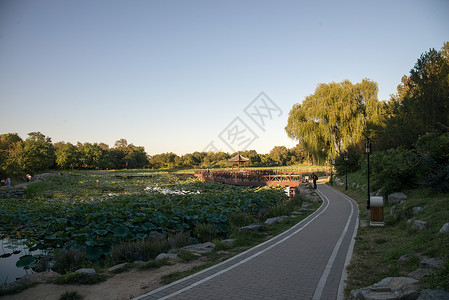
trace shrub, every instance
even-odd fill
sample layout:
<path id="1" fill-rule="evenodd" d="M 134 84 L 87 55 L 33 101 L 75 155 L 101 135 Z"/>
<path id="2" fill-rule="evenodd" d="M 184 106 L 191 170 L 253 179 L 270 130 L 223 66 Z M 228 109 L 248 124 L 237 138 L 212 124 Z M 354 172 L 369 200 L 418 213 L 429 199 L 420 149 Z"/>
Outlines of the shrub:
<path id="1" fill-rule="evenodd" d="M 182 233 L 177 233 L 174 235 L 169 237 L 168 240 L 168 241 L 170 248 L 181 248 L 181 247 L 189 245 L 193 243 L 192 238 L 188 232 L 180 232 Z"/>
<path id="2" fill-rule="evenodd" d="M 154 239 L 145 239 L 119 244 L 112 248 L 111 259 L 118 262 L 131 262 L 139 260 L 146 261 L 153 259 L 159 254 L 166 251 L 170 249 L 170 245 L 166 239 L 152 238 Z"/>
<path id="3" fill-rule="evenodd" d="M 53 268 L 55 271 L 62 274 L 79 269 L 82 265 L 86 263 L 86 254 L 84 250 L 74 249 L 64 249 L 58 252 L 57 252 L 55 256 L 56 262 Z"/>
<path id="4" fill-rule="evenodd" d="M 198 258 L 199 257 L 190 251 L 184 249 L 180 249 L 178 252 L 178 257 L 184 261 L 188 262 L 194 260 Z"/>
<path id="5" fill-rule="evenodd" d="M 166 265 L 170 265 L 172 264 L 167 257 L 163 259 L 157 260 L 151 260 L 146 263 L 142 264 L 138 266 L 138 269 L 144 270 L 153 269 L 159 268 Z"/>
<path id="6" fill-rule="evenodd" d="M 370 161 L 372 184 L 373 190 L 380 190 L 385 195 L 396 191 L 400 191 L 404 189 L 417 187 L 424 175 L 423 172 L 423 165 L 422 161 L 413 151 L 401 148 L 398 148 L 380 152 L 376 152 L 371 155 Z M 366 162 L 365 162 L 362 169 L 366 175 L 367 169 Z"/>
<path id="7" fill-rule="evenodd" d="M 83 298 L 77 291 L 65 291 L 59 298 L 59 300 L 79 300 Z"/>
<path id="8" fill-rule="evenodd" d="M 206 242 L 211 240 L 215 238 L 216 233 L 215 226 L 211 224 L 207 224 L 203 223 L 204 224 L 199 224 L 195 227 L 194 232 L 195 236 L 202 242 Z"/>
<path id="9" fill-rule="evenodd" d="M 257 219 L 247 213 L 241 212 L 234 212 L 229 215 L 229 223 L 232 229 L 233 228 L 238 228 L 254 223 L 256 220 Z"/>

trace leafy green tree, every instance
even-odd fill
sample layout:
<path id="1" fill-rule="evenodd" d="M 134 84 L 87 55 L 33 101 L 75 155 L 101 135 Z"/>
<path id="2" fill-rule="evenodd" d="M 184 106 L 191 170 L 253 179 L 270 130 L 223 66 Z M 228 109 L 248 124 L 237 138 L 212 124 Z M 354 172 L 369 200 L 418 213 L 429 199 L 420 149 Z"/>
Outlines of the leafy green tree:
<path id="1" fill-rule="evenodd" d="M 58 145 L 56 148 L 56 153 L 55 151 L 56 159 L 56 163 L 58 167 L 62 169 L 66 169 L 68 168 L 73 169 L 77 167 L 79 163 L 79 153 L 77 149 L 77 147 L 70 143 L 62 143 L 62 145 Z"/>
<path id="2" fill-rule="evenodd" d="M 449 44 L 447 41 L 439 52 L 432 48 L 422 55 L 417 61 L 409 76 L 403 76 L 401 82 L 397 88 L 397 93 L 391 97 L 390 101 L 385 106 L 385 127 L 379 130 L 379 141 L 376 143 L 380 149 L 388 149 L 401 146 L 412 150 L 414 144 L 420 136 L 434 131 L 445 132 L 449 131 Z"/>
<path id="3" fill-rule="evenodd" d="M 270 151 L 269 155 L 272 161 L 274 161 L 276 165 L 282 165 L 280 166 L 286 165 L 289 160 L 290 156 L 289 150 L 284 146 L 276 146 Z"/>
<path id="4" fill-rule="evenodd" d="M 125 164 L 128 168 L 143 168 L 148 165 L 149 161 L 146 153 L 144 149 L 144 147 L 139 146 L 135 146 L 131 144 L 127 146 L 125 150 L 125 154 L 124 158 Z"/>
<path id="5" fill-rule="evenodd" d="M 17 174 L 19 170 L 19 165 L 15 158 L 17 149 L 19 149 L 23 143 L 23 141 L 17 133 L 9 133 L 5 134 L 0 134 L 0 176 L 5 177 L 10 174 Z"/>
<path id="6" fill-rule="evenodd" d="M 303 163 L 307 161 L 308 159 L 308 154 L 305 149 L 303 145 L 300 143 L 299 142 L 296 146 L 290 149 L 289 150 L 290 157 L 289 159 L 289 163 L 287 164 L 294 164 Z"/>
<path id="7" fill-rule="evenodd" d="M 330 157 L 331 153 L 338 156 L 343 151 L 350 145 L 358 143 L 363 138 L 363 134 L 372 126 L 380 123 L 381 119 L 381 107 L 377 98 L 377 84 L 371 80 L 365 79 L 360 83 L 354 84 L 347 80 L 340 83 L 319 84 L 315 91 L 315 93 L 305 98 L 302 104 L 295 104 L 290 112 L 287 125 L 285 129 L 289 137 L 296 139 L 305 147 L 306 151 L 311 153 L 315 158 L 322 161 L 323 158 Z"/>
<path id="8" fill-rule="evenodd" d="M 19 168 L 23 172 L 33 172 L 45 170 L 50 168 L 55 165 L 55 150 L 50 137 L 46 137 L 46 136 L 39 132 L 32 132 L 28 134 L 29 137 L 21 144 L 17 147 L 15 154 L 15 159 Z"/>

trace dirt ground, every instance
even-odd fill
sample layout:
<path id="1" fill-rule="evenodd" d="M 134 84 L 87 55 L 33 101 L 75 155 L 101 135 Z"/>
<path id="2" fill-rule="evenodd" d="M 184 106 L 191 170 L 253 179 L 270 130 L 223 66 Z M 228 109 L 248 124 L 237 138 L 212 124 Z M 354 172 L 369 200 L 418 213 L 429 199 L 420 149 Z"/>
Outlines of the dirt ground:
<path id="1" fill-rule="evenodd" d="M 178 261 L 174 264 L 161 267 L 162 268 L 147 270 L 139 270 L 135 268 L 129 271 L 117 274 L 105 281 L 94 285 L 61 285 L 41 283 L 34 287 L 29 288 L 17 294 L 4 296 L 0 297 L 0 299 L 17 300 L 57 300 L 64 293 L 68 291 L 76 291 L 81 295 L 83 300 L 118 300 L 131 299 L 158 288 L 162 286 L 161 282 L 161 278 L 166 275 L 176 272 L 187 271 L 194 267 L 204 264 L 203 260 L 199 259 L 188 263 Z M 43 279 L 36 275 L 36 281 L 40 281 Z"/>

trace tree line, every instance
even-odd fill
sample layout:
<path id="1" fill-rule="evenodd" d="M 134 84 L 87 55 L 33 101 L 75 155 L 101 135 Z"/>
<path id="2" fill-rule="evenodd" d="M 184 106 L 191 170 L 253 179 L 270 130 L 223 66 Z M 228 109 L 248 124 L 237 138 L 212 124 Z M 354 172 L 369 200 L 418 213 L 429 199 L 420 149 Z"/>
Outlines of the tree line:
<path id="1" fill-rule="evenodd" d="M 17 133 L 0 134 L 0 176 L 3 178 L 9 175 L 20 175 L 52 169 L 129 169 L 147 168 L 154 169 L 181 168 L 205 168 L 226 167 L 230 166 L 228 159 L 238 153 L 212 152 L 198 152 L 190 153 L 180 156 L 171 152 L 149 156 L 145 151 L 144 147 L 129 144 L 126 139 L 117 140 L 112 148 L 104 143 L 79 143 L 75 144 L 63 142 L 52 143 L 51 138 L 39 132 L 31 132 L 24 141 Z M 252 166 L 281 166 L 302 163 L 309 160 L 309 156 L 300 145 L 290 149 L 283 146 L 276 146 L 267 154 L 259 154 L 255 150 L 243 151 L 239 153 L 250 160 L 245 165 Z"/>
<path id="2" fill-rule="evenodd" d="M 339 83 L 320 83 L 314 93 L 292 107 L 285 130 L 290 137 L 297 140 L 304 150 L 312 156 L 314 160 L 323 161 L 336 160 L 336 168 L 344 174 L 344 155 L 349 156 L 349 170 L 361 169 L 364 173 L 366 137 L 371 138 L 373 155 L 373 185 L 377 188 L 383 188 L 385 192 L 422 185 L 440 191 L 449 191 L 449 107 L 449 42 L 445 42 L 440 51 L 431 49 L 420 56 L 408 75 L 403 76 L 396 93 L 388 101 L 379 101 L 377 97 L 378 90 L 376 82 L 366 79 L 359 83 L 354 84 L 347 80 Z"/>

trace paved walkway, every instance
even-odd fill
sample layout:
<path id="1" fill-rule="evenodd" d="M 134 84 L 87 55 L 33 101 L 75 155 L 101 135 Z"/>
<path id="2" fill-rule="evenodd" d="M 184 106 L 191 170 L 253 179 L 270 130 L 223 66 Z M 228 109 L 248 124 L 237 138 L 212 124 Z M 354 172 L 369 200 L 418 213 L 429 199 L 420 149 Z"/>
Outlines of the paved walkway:
<path id="1" fill-rule="evenodd" d="M 318 184 L 318 192 L 323 200 L 321 207 L 311 215 L 287 231 L 263 243 L 217 265 L 136 298 L 141 300 L 158 299 L 334 299 L 342 299 L 343 295 L 344 283 L 346 276 L 345 267 L 349 262 L 351 256 L 358 224 L 358 209 L 356 203 L 346 196 L 323 184 Z"/>

